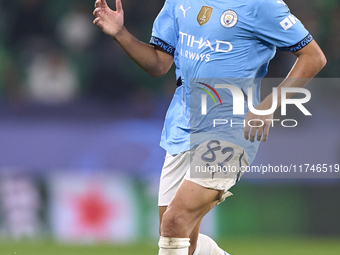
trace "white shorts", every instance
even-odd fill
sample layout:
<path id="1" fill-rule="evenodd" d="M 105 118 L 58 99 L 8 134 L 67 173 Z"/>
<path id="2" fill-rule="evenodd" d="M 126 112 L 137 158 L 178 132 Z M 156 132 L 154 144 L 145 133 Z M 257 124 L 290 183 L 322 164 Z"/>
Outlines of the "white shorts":
<path id="1" fill-rule="evenodd" d="M 233 187 L 243 174 L 246 168 L 249 164 L 248 157 L 242 147 L 226 141 L 211 140 L 203 143 L 189 151 L 182 152 L 174 156 L 167 153 L 165 159 L 160 179 L 160 183 L 158 201 L 158 206 L 168 206 L 174 196 L 176 191 L 183 180 L 191 181 L 200 185 L 206 188 L 217 190 L 223 190 L 224 192 L 219 202 L 223 202 L 225 198 L 233 194 L 228 190 Z"/>

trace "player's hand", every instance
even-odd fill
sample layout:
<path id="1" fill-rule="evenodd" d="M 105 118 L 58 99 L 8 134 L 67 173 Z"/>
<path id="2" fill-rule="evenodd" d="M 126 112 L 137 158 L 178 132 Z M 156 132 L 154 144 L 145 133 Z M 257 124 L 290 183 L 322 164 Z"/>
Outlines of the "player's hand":
<path id="1" fill-rule="evenodd" d="M 273 114 L 265 115 L 258 115 L 251 113 L 253 112 L 248 112 L 245 117 L 245 123 L 244 136 L 246 140 L 250 139 L 251 143 L 255 141 L 255 136 L 258 141 L 261 141 L 261 137 L 262 138 L 262 142 L 266 142 L 268 140 L 269 130 L 272 124 L 272 121 L 274 117 L 274 112 Z M 265 109 L 261 109 L 260 105 L 255 109 L 259 110 L 266 110 L 266 107 Z M 250 127 L 249 125 L 249 120 L 251 125 Z"/>
<path id="2" fill-rule="evenodd" d="M 122 30 L 124 22 L 124 15 L 121 0 L 116 0 L 116 11 L 114 11 L 108 7 L 106 0 L 96 0 L 95 5 L 95 11 L 94 9 L 93 14 L 95 17 L 93 23 L 98 27 L 105 33 L 115 38 L 116 38 L 120 31 Z"/>

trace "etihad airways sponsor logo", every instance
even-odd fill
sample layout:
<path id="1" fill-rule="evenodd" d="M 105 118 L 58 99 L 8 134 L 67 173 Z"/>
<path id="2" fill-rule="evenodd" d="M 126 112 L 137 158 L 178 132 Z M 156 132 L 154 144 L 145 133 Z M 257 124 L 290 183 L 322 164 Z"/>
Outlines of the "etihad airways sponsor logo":
<path id="1" fill-rule="evenodd" d="M 203 50 L 207 48 L 212 52 L 227 53 L 233 50 L 233 46 L 230 42 L 219 40 L 212 40 L 206 39 L 202 37 L 196 37 L 193 35 L 188 34 L 180 31 L 179 33 L 180 35 L 179 40 L 182 45 L 187 47 L 187 50 L 180 49 L 180 55 L 186 58 L 187 58 L 198 61 L 204 61 L 208 62 L 210 59 L 210 54 L 203 54 L 198 52 L 190 51 L 190 48 L 198 50 Z"/>
<path id="2" fill-rule="evenodd" d="M 290 15 L 280 22 L 280 24 L 284 30 L 288 30 L 289 29 L 295 24 L 296 24 L 297 21 L 299 21 L 295 16 L 291 14 L 292 15 Z"/>

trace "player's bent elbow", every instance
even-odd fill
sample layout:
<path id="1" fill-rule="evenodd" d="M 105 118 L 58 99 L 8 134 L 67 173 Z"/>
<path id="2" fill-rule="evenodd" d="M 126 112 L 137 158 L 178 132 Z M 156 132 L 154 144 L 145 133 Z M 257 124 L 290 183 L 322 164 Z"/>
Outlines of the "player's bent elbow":
<path id="1" fill-rule="evenodd" d="M 149 75 L 153 78 L 159 78 L 165 75 L 165 73 L 157 72 L 149 72 Z"/>
<path id="2" fill-rule="evenodd" d="M 318 72 L 326 65 L 327 61 L 326 57 L 321 49 L 314 40 L 312 42 L 302 49 L 298 51 L 295 53 L 298 58 L 304 59 L 305 63 L 313 69 L 313 70 Z"/>
<path id="3" fill-rule="evenodd" d="M 316 65 L 319 70 L 319 71 L 327 64 L 327 60 L 326 57 L 323 52 L 318 46 L 314 51 L 313 57 L 315 65 Z"/>
<path id="4" fill-rule="evenodd" d="M 169 70 L 163 67 L 159 66 L 158 67 L 157 69 L 154 69 L 148 72 L 149 75 L 153 78 L 159 78 L 165 75 L 168 71 Z"/>
<path id="5" fill-rule="evenodd" d="M 320 71 L 327 63 L 327 59 L 325 55 L 321 52 L 321 54 L 319 54 L 319 62 L 318 60 L 320 67 Z"/>
<path id="6" fill-rule="evenodd" d="M 317 72 L 321 71 L 326 64 L 327 64 L 327 60 L 325 56 L 321 50 L 319 53 L 318 51 L 318 53 L 314 55 L 313 60 L 314 66 Z"/>
<path id="7" fill-rule="evenodd" d="M 311 64 L 311 68 L 317 72 L 321 71 L 326 64 L 327 64 L 327 60 L 324 54 L 321 50 L 320 50 L 313 53 L 308 56 L 307 57 L 306 61 L 307 61 Z"/>

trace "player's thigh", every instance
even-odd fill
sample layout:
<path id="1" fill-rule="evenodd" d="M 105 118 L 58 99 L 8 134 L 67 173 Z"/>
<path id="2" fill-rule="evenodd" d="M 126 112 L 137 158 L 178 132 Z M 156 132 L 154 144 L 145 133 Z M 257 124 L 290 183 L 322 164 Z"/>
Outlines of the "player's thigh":
<path id="1" fill-rule="evenodd" d="M 218 203 L 223 201 L 226 197 L 231 195 L 229 190 L 239 179 L 243 173 L 242 169 L 249 165 L 248 158 L 242 147 L 226 141 L 212 140 L 201 144 L 189 152 L 185 152 L 191 154 L 190 165 L 183 181 L 176 192 L 165 213 L 167 220 L 177 221 L 181 222 L 190 229 L 208 212 Z M 225 168 L 220 169 L 224 171 L 215 171 L 214 172 L 206 171 L 199 172 L 195 174 L 196 168 L 200 169 L 208 165 L 216 170 L 221 166 L 226 166 L 229 170 L 224 172 Z M 213 151 L 211 146 L 215 146 Z"/>
<path id="2" fill-rule="evenodd" d="M 161 225 L 163 217 L 163 215 L 167 209 L 167 206 L 160 206 L 158 207 L 159 209 L 159 233 L 161 233 Z"/>

